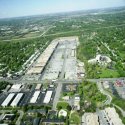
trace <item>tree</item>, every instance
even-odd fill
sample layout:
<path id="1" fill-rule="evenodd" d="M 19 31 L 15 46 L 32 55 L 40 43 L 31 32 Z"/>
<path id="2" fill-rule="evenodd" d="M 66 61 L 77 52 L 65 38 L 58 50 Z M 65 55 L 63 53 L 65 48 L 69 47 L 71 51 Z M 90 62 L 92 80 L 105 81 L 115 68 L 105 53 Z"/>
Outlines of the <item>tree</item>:
<path id="1" fill-rule="evenodd" d="M 73 110 L 72 109 L 72 108 L 69 104 L 67 107 L 68 112 L 69 111 Z"/>

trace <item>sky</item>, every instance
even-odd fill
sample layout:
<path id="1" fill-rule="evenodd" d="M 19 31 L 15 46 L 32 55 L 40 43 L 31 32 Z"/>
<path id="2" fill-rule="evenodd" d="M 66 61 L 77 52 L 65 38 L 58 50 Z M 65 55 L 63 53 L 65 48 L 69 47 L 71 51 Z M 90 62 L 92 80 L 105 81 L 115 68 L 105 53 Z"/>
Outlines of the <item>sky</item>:
<path id="1" fill-rule="evenodd" d="M 0 0 L 0 18 L 17 17 L 22 16 L 35 15 L 51 13 L 64 12 L 72 11 L 83 10 L 93 9 L 104 8 L 114 7 L 125 6 L 125 0 Z"/>

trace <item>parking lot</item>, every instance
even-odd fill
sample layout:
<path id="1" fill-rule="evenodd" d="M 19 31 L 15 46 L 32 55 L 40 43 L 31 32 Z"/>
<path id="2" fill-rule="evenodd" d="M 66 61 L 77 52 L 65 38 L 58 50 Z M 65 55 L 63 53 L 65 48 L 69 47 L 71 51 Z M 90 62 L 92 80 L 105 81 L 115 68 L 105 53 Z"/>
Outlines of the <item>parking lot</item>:
<path id="1" fill-rule="evenodd" d="M 119 86 L 115 84 L 114 86 L 119 95 L 122 99 L 125 99 L 125 83 L 122 81 L 118 81 L 122 84 Z"/>
<path id="2" fill-rule="evenodd" d="M 15 97 L 18 93 L 22 93 L 24 94 L 22 99 L 20 100 L 18 105 L 16 106 L 22 106 L 31 105 L 35 106 L 48 105 L 52 106 L 55 94 L 56 89 L 57 88 L 53 86 L 53 87 L 48 86 L 48 87 L 47 89 L 41 88 L 38 90 L 35 89 L 36 87 L 35 83 L 34 85 L 29 86 L 31 87 L 30 89 L 25 86 L 26 87 L 21 90 L 19 91 L 21 92 L 13 92 L 15 93 Z M 47 90 L 48 91 L 52 91 L 52 95 L 50 100 L 49 103 L 45 104 L 43 102 L 46 95 Z M 0 106 L 3 102 L 11 92 L 8 91 L 6 94 L 2 93 L 0 97 Z M 35 103 L 31 103 L 30 101 L 36 91 L 40 91 L 40 93 L 38 97 L 39 98 L 37 98 Z M 7 106 L 10 106 L 10 102 L 9 105 Z M 12 99 L 11 102 L 13 101 Z"/>

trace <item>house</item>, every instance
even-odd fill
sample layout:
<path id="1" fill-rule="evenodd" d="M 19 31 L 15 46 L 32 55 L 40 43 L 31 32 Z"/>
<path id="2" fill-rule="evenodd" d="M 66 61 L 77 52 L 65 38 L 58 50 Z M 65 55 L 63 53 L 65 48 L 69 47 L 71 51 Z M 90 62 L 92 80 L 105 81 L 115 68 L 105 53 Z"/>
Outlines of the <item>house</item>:
<path id="1" fill-rule="evenodd" d="M 59 112 L 58 116 L 61 117 L 61 116 L 66 117 L 67 115 L 67 111 L 66 111 L 62 109 L 59 111 Z"/>

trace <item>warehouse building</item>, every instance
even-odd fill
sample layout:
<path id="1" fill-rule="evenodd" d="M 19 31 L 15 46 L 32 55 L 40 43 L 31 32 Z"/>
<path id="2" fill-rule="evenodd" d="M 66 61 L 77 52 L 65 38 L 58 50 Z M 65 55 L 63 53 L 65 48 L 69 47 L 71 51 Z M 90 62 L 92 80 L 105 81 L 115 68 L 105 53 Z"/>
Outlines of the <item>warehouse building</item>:
<path id="1" fill-rule="evenodd" d="M 13 105 L 13 107 L 18 105 L 21 100 L 22 99 L 24 94 L 22 93 L 18 93 L 20 94 L 17 94 L 15 98 L 11 104 L 12 107 Z"/>
<path id="2" fill-rule="evenodd" d="M 123 125 L 122 121 L 119 117 L 118 113 L 116 112 L 115 108 L 111 108 L 109 107 L 105 109 L 105 113 L 110 124 L 111 125 Z"/>
<path id="3" fill-rule="evenodd" d="M 30 103 L 36 103 L 37 100 L 40 94 L 40 91 L 35 91 L 35 92 L 32 97 L 30 101 Z"/>
<path id="4" fill-rule="evenodd" d="M 55 49 L 58 45 L 59 43 L 56 41 L 55 41 L 51 43 L 45 50 L 42 54 L 37 60 L 35 65 L 30 69 L 28 70 L 27 74 L 41 74 L 43 71 L 45 67 L 52 55 Z"/>
<path id="5" fill-rule="evenodd" d="M 10 93 L 1 105 L 2 106 L 4 107 L 9 105 L 12 101 L 15 95 L 15 93 Z"/>
<path id="6" fill-rule="evenodd" d="M 50 102 L 53 91 L 47 91 L 44 99 L 43 103 L 48 104 Z"/>

